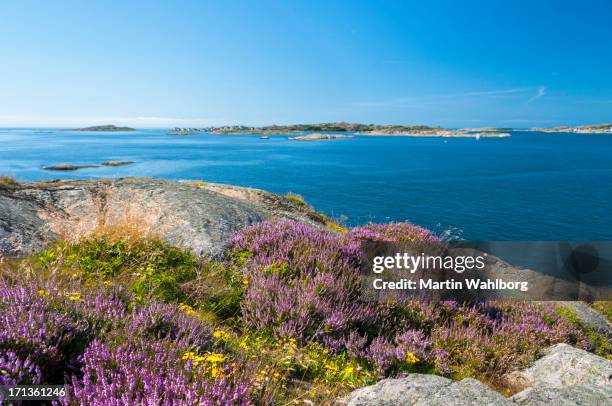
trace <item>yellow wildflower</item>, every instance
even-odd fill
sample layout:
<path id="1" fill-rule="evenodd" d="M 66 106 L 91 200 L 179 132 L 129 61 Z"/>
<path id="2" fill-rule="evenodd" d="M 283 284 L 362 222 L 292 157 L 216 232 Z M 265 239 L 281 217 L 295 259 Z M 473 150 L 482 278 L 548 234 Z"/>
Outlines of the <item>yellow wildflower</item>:
<path id="1" fill-rule="evenodd" d="M 215 378 L 222 375 L 223 373 L 223 369 L 215 365 L 213 365 L 210 369 L 210 371 L 209 371 L 212 378 Z"/>
<path id="2" fill-rule="evenodd" d="M 187 360 L 196 359 L 197 357 L 197 355 L 193 352 L 186 352 L 182 357 L 183 360 Z"/>
<path id="3" fill-rule="evenodd" d="M 346 377 L 350 377 L 353 373 L 355 371 L 354 367 L 348 366 L 346 366 L 342 371 L 342 375 Z"/>
<path id="4" fill-rule="evenodd" d="M 226 341 L 230 338 L 230 334 L 227 332 L 221 329 L 218 329 L 213 332 L 213 337 L 218 339 Z"/>
<path id="5" fill-rule="evenodd" d="M 220 353 L 211 353 L 206 356 L 206 361 L 210 362 L 211 363 L 215 363 L 224 362 L 225 360 L 225 355 Z"/>
<path id="6" fill-rule="evenodd" d="M 416 355 L 411 352 L 408 352 L 405 359 L 408 364 L 414 364 L 418 362 L 419 362 L 419 358 L 415 356 Z"/>
<path id="7" fill-rule="evenodd" d="M 37 291 L 38 295 L 43 296 L 47 296 L 49 293 L 44 290 L 40 289 L 42 290 L 39 290 Z"/>
<path id="8" fill-rule="evenodd" d="M 188 304 L 180 303 L 179 305 L 179 309 L 189 315 L 194 314 L 195 314 L 195 310 L 189 305 Z"/>
<path id="9" fill-rule="evenodd" d="M 80 301 L 81 299 L 81 293 L 79 292 L 74 292 L 72 293 L 64 293 L 63 296 L 67 298 L 71 301 Z"/>

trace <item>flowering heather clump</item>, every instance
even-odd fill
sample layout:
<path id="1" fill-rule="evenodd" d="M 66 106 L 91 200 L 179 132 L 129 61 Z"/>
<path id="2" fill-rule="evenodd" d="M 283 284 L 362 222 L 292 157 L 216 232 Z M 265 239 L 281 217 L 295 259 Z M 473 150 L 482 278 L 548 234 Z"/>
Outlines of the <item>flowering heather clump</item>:
<path id="1" fill-rule="evenodd" d="M 276 265 L 286 267 L 294 275 L 305 273 L 310 274 L 335 268 L 339 272 L 346 270 L 353 270 L 358 266 L 359 250 L 359 243 L 347 243 L 339 236 L 334 233 L 301 223 L 288 221 L 279 221 L 277 222 L 265 222 L 244 229 L 233 237 L 231 241 L 233 254 L 248 253 L 247 267 L 254 271 Z"/>
<path id="2" fill-rule="evenodd" d="M 33 363 L 29 356 L 22 358 L 12 351 L 8 351 L 4 349 L 0 349 L 0 386 L 7 385 L 16 385 L 39 384 L 41 383 L 41 372 L 39 367 Z"/>
<path id="3" fill-rule="evenodd" d="M 245 405 L 250 403 L 250 391 L 247 384 L 233 382 L 230 376 L 222 376 L 217 379 L 211 380 L 204 376 L 205 371 L 187 358 L 182 358 L 177 346 L 167 340 L 155 341 L 139 340 L 111 348 L 108 344 L 95 340 L 83 354 L 82 379 L 73 378 L 69 397 L 64 404 L 118 404 L 164 405 Z M 232 370 L 227 369 L 222 372 L 226 375 L 231 375 Z"/>
<path id="4" fill-rule="evenodd" d="M 29 287 L 19 286 L 11 286 L 0 280 L 0 349 L 11 351 L 22 360 L 26 360 L 40 368 L 39 376 L 43 376 L 45 382 L 62 382 L 65 368 L 74 361 L 77 354 L 88 342 L 93 333 L 92 325 L 88 323 L 83 319 L 75 316 L 73 312 L 61 306 L 67 298 Z"/>
<path id="5" fill-rule="evenodd" d="M 207 348 L 211 342 L 212 333 L 212 329 L 207 325 L 197 318 L 174 305 L 159 303 L 154 303 L 144 306 L 140 306 L 132 313 L 125 326 L 124 331 L 127 331 L 131 337 L 142 337 L 145 339 L 168 339 L 182 346 L 194 346 L 198 348 Z"/>
<path id="6" fill-rule="evenodd" d="M 356 242 L 347 242 L 342 236 L 297 222 L 269 222 L 253 226 L 236 235 L 233 239 L 232 254 L 241 259 L 247 288 L 242 305 L 242 320 L 248 327 L 269 331 L 280 337 L 290 337 L 302 340 L 316 339 L 335 351 L 344 350 L 345 340 L 352 330 L 374 325 L 377 311 L 359 299 L 360 287 L 358 254 L 360 249 Z"/>
<path id="7" fill-rule="evenodd" d="M 354 239 L 396 242 L 423 242 L 430 243 L 439 241 L 439 238 L 435 236 L 432 232 L 424 228 L 405 222 L 403 223 L 375 224 L 370 224 L 360 227 L 353 228 L 349 233 L 349 237 Z"/>

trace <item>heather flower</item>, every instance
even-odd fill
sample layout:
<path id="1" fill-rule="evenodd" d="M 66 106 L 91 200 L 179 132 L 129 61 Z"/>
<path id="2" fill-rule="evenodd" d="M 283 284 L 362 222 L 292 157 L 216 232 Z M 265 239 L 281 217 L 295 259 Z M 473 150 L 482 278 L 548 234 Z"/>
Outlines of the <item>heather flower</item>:
<path id="1" fill-rule="evenodd" d="M 73 377 L 69 396 L 63 403 L 68 404 L 118 404 L 160 405 L 245 405 L 250 403 L 250 390 L 248 384 L 236 382 L 226 377 L 215 379 L 205 376 L 205 370 L 197 368 L 192 361 L 193 354 L 183 355 L 183 362 L 178 361 L 182 358 L 176 345 L 165 340 L 159 341 L 138 340 L 111 348 L 108 344 L 95 340 L 83 355 L 82 379 Z M 217 353 L 207 356 L 215 363 L 221 362 L 221 358 Z"/>
<path id="2" fill-rule="evenodd" d="M 35 374 L 45 382 L 52 382 L 61 383 L 65 369 L 74 362 L 79 350 L 89 341 L 94 333 L 94 326 L 81 317 L 64 302 L 66 298 L 49 295 L 39 295 L 36 288 L 31 286 L 11 286 L 4 281 L 0 281 L 0 348 L 11 351 L 24 361 L 28 359 L 40 367 L 40 373 Z"/>
<path id="3" fill-rule="evenodd" d="M 3 349 L 0 349 L 0 386 L 35 384 L 41 384 L 42 374 L 40 368 L 35 364 L 29 356 L 24 357 L 20 357 L 17 353 Z"/>
<path id="4" fill-rule="evenodd" d="M 212 333 L 211 328 L 201 320 L 196 317 L 177 310 L 177 305 L 158 303 L 151 303 L 153 304 L 137 307 L 129 318 L 124 329 L 131 337 L 143 337 L 149 339 L 165 339 L 173 341 L 183 346 L 193 346 L 197 348 L 205 349 L 211 345 L 212 341 L 211 337 Z"/>

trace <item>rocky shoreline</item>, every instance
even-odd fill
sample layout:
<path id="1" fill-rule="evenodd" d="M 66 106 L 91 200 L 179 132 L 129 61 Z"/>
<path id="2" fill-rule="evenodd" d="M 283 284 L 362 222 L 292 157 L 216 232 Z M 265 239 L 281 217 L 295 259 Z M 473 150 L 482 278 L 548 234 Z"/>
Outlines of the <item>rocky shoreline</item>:
<path id="1" fill-rule="evenodd" d="M 288 140 L 305 141 L 330 140 L 333 139 L 343 139 L 352 138 L 355 136 L 351 135 L 328 134 L 312 133 L 314 134 L 302 135 L 304 136 L 289 137 Z"/>
<path id="2" fill-rule="evenodd" d="M 572 126 L 565 126 L 542 128 L 538 128 L 536 127 L 528 129 L 527 131 L 541 132 L 552 133 L 566 133 L 589 134 L 608 134 L 612 135 L 612 124 L 600 124 L 598 125 Z"/>
<path id="3" fill-rule="evenodd" d="M 51 242 L 65 236 L 76 237 L 85 234 L 99 226 L 131 221 L 139 222 L 145 232 L 162 233 L 164 240 L 201 256 L 218 256 L 223 252 L 232 233 L 248 225 L 270 219 L 290 219 L 324 227 L 325 222 L 322 216 L 306 206 L 301 206 L 282 196 L 260 190 L 227 185 L 190 181 L 180 182 L 146 178 L 122 178 L 115 180 L 54 181 L 19 184 L 8 187 L 0 187 L 0 256 L 25 256 L 44 248 Z"/>
<path id="4" fill-rule="evenodd" d="M 418 137 L 432 137 L 455 138 L 503 138 L 512 136 L 507 132 L 486 131 L 474 132 L 470 132 L 463 130 L 421 130 L 419 131 L 374 131 L 358 133 L 356 135 L 369 136 L 395 136 Z"/>

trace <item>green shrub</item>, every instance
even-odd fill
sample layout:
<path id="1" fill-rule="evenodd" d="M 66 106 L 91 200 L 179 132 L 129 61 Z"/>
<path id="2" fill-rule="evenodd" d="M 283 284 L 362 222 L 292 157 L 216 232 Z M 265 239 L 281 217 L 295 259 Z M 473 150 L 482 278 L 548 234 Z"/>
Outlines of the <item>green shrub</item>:
<path id="1" fill-rule="evenodd" d="M 244 290 L 244 283 L 242 275 L 236 268 L 222 263 L 212 261 L 202 265 L 198 278 L 188 283 L 183 286 L 189 301 L 199 308 L 206 311 L 211 312 L 214 316 L 224 320 L 232 319 L 240 315 L 240 304 L 243 298 Z"/>
<path id="2" fill-rule="evenodd" d="M 295 194 L 291 192 L 290 192 L 285 195 L 287 199 L 299 206 L 307 207 L 308 206 L 306 202 L 302 196 L 298 194 Z"/>
<path id="3" fill-rule="evenodd" d="M 605 358 L 612 359 L 612 342 L 602 333 L 598 332 L 596 328 L 583 325 L 575 309 L 565 305 L 561 305 L 556 308 L 556 313 L 567 320 L 582 331 L 591 346 L 591 350 L 596 354 Z M 595 302 L 593 305 L 596 309 L 605 314 L 606 311 L 610 311 L 610 307 L 606 308 L 605 306 L 609 306 L 610 302 L 600 301 L 602 302 Z"/>
<path id="4" fill-rule="evenodd" d="M 125 283 L 136 296 L 138 300 L 157 298 L 167 302 L 176 301 L 183 301 L 186 296 L 180 285 L 196 278 L 198 273 L 198 259 L 181 249 L 169 246 L 158 240 L 142 240 L 135 243 L 128 243 L 124 241 L 111 242 L 101 239 L 91 239 L 77 243 L 57 242 L 52 247 L 37 254 L 33 260 L 33 265 L 62 274 L 92 282 L 109 281 L 117 280 Z"/>
<path id="5" fill-rule="evenodd" d="M 612 322 L 612 301 L 597 301 L 593 303 L 592 307 L 604 315 L 605 315 L 609 322 Z"/>

